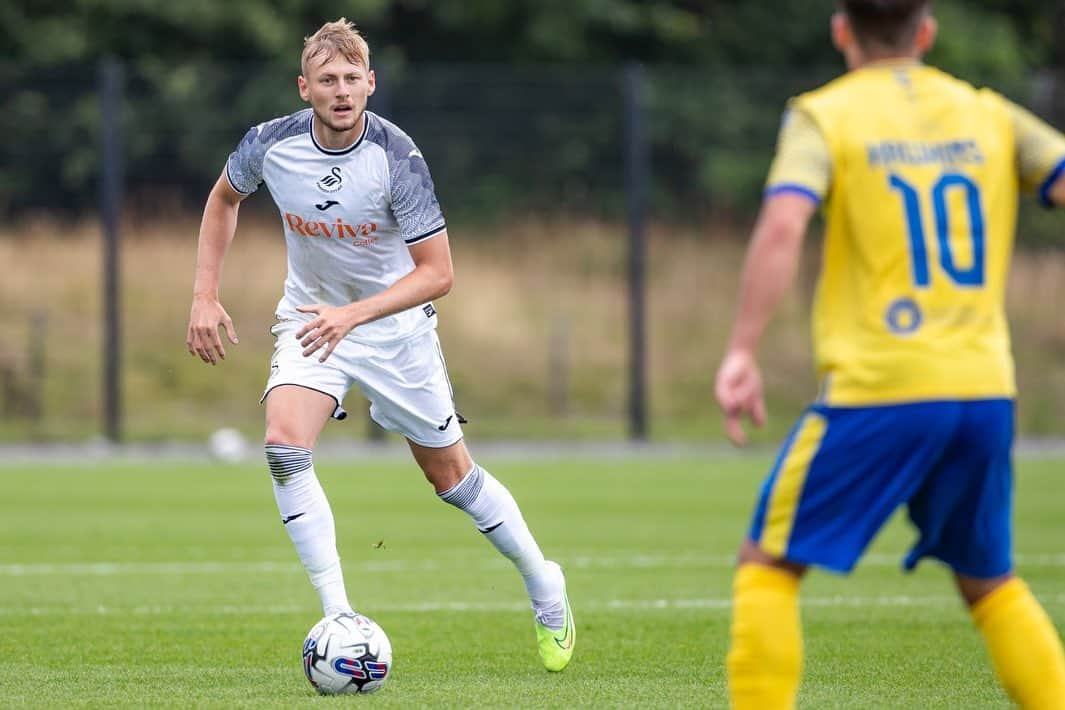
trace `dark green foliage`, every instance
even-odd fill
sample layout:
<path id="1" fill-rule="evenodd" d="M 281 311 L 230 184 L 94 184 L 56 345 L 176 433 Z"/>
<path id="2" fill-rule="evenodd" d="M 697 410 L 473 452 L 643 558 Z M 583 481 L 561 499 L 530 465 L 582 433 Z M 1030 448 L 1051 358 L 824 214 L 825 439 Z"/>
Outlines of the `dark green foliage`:
<path id="1" fill-rule="evenodd" d="M 303 37 L 341 13 L 357 23 L 370 41 L 382 88 L 372 107 L 395 119 L 417 139 L 436 173 L 442 199 L 452 216 L 490 219 L 517 212 L 567 212 L 616 218 L 623 215 L 621 66 L 632 61 L 649 65 L 647 119 L 653 158 L 652 216 L 669 221 L 700 219 L 711 209 L 747 217 L 756 204 L 786 98 L 822 82 L 843 68 L 827 37 L 831 1 L 798 0 L 764 3 L 716 0 L 447 0 L 350 0 L 341 6 L 320 0 L 263 3 L 256 0 L 75 0 L 68 2 L 10 0 L 0 6 L 0 85 L 4 97 L 0 120 L 0 213 L 17 214 L 43 209 L 80 213 L 95 207 L 98 164 L 97 62 L 114 56 L 126 67 L 126 103 L 123 109 L 127 184 L 135 211 L 198 207 L 227 155 L 248 126 L 301 107 L 294 85 Z M 1049 116 L 1064 116 L 1062 92 L 1035 70 L 1060 61 L 1065 11 L 1036 0 L 1021 2 L 940 0 L 935 5 L 943 31 L 931 60 L 975 82 L 991 84 Z"/>

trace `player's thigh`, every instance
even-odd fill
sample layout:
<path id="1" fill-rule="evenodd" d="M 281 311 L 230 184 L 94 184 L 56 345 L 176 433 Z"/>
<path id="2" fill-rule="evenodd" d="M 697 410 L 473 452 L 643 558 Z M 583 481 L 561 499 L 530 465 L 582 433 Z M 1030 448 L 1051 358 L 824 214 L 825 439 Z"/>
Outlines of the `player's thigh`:
<path id="1" fill-rule="evenodd" d="M 346 342 L 339 345 L 331 358 L 324 363 L 319 362 L 317 357 L 304 357 L 299 340 L 294 336 L 300 325 L 294 322 L 286 322 L 274 326 L 271 332 L 276 336 L 275 348 L 271 359 L 270 372 L 262 399 L 266 406 L 266 443 L 286 443 L 310 448 L 316 441 L 327 419 L 340 411 L 340 405 L 351 383 L 351 379 L 344 371 L 341 364 L 347 351 L 357 346 Z"/>
<path id="2" fill-rule="evenodd" d="M 763 486 L 750 531 L 750 537 L 767 555 L 799 564 L 816 565 L 839 572 L 849 572 L 879 530 L 898 507 L 913 497 L 938 459 L 956 422 L 955 411 L 936 402 L 906 405 L 844 408 L 815 405 L 804 413 L 785 442 Z"/>
<path id="3" fill-rule="evenodd" d="M 366 348 L 358 368 L 351 371 L 356 383 L 371 404 L 370 413 L 374 420 L 389 431 L 397 432 L 413 443 L 429 449 L 443 449 L 451 446 L 462 439 L 461 419 L 456 411 L 450 384 L 435 331 L 430 331 L 395 345 Z"/>
<path id="4" fill-rule="evenodd" d="M 910 518 L 921 533 L 921 538 L 906 563 L 911 567 L 922 557 L 928 556 L 940 559 L 964 577 L 987 580 L 1000 577 L 1011 572 L 1013 474 L 1011 457 L 1014 423 L 1014 405 L 1010 399 L 959 402 L 962 413 L 961 423 L 940 461 L 908 506 Z"/>
<path id="5" fill-rule="evenodd" d="M 309 388 L 297 385 L 280 385 L 268 390 L 265 399 L 266 429 L 265 443 L 287 444 L 307 448 L 313 448 L 325 424 L 331 417 L 336 407 L 336 401 L 330 396 Z"/>

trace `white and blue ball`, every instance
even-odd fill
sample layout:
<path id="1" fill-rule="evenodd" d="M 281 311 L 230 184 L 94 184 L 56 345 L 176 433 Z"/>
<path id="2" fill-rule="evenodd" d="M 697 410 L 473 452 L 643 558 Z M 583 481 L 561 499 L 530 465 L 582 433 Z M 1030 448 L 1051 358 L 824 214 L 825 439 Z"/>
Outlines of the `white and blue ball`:
<path id="1" fill-rule="evenodd" d="M 308 634 L 303 646 L 303 667 L 310 684 L 322 695 L 372 693 L 382 688 L 390 676 L 392 667 L 392 649 L 388 637 L 377 623 L 365 616 L 355 613 L 341 613 L 325 617 L 314 625 Z"/>

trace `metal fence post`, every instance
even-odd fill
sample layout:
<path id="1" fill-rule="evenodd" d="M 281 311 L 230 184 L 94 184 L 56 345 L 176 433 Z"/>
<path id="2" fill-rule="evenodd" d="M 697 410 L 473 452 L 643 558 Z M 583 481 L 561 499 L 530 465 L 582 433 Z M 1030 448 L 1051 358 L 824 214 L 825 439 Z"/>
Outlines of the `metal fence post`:
<path id="1" fill-rule="evenodd" d="M 650 167 L 649 150 L 645 126 L 645 111 L 646 74 L 642 65 L 629 63 L 624 69 L 624 141 L 625 187 L 627 203 L 628 237 L 629 353 L 629 438 L 638 441 L 646 440 L 648 436 L 646 369 L 646 335 L 645 242 L 647 199 Z"/>
<path id="2" fill-rule="evenodd" d="M 119 266 L 120 250 L 119 227 L 122 200 L 123 166 L 121 117 L 123 84 L 123 66 L 116 59 L 105 59 L 99 64 L 100 140 L 101 161 L 100 190 L 100 208 L 103 237 L 103 303 L 104 307 L 103 340 L 103 396 L 104 434 L 113 443 L 122 441 L 121 382 L 121 317 L 119 303 Z"/>

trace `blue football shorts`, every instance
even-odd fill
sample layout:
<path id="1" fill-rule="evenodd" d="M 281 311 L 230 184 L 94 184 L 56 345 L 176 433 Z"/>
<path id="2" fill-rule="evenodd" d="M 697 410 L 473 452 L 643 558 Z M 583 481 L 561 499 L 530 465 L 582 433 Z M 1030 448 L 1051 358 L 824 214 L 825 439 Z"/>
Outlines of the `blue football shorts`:
<path id="1" fill-rule="evenodd" d="M 1015 406 L 1010 398 L 972 401 L 942 401 L 866 407 L 810 406 L 793 427 L 762 487 L 749 535 L 762 550 L 777 558 L 843 573 L 851 571 L 875 535 L 903 503 L 920 537 L 902 565 L 911 571 L 923 556 L 937 558 L 964 576 L 989 579 L 1011 571 L 1012 448 Z"/>

